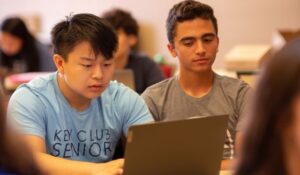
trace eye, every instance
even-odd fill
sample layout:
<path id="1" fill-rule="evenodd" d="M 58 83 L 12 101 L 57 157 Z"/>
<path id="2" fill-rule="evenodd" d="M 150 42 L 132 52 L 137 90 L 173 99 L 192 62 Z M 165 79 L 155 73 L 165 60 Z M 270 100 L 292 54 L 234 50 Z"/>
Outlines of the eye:
<path id="1" fill-rule="evenodd" d="M 105 67 L 109 67 L 113 64 L 111 63 L 104 63 L 103 66 Z"/>
<path id="2" fill-rule="evenodd" d="M 102 64 L 102 65 L 104 68 L 108 68 L 108 67 L 112 66 L 113 62 L 110 60 L 105 60 Z"/>
<path id="3" fill-rule="evenodd" d="M 86 68 L 89 68 L 93 65 L 89 64 L 82 64 L 82 66 Z"/>
<path id="4" fill-rule="evenodd" d="M 214 39 L 214 37 L 212 36 L 207 36 L 209 37 L 205 37 L 201 40 L 205 43 L 209 43 L 213 41 Z"/>
<path id="5" fill-rule="evenodd" d="M 192 46 L 194 42 L 192 41 L 194 40 L 184 40 L 182 43 L 183 45 L 188 47 Z"/>

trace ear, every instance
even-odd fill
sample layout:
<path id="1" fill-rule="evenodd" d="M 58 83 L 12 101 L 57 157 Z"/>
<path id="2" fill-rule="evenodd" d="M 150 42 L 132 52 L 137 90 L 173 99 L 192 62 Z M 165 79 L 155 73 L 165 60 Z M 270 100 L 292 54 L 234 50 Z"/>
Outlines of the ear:
<path id="1" fill-rule="evenodd" d="M 169 51 L 173 57 L 177 57 L 177 53 L 175 48 L 173 44 L 169 43 L 167 46 Z"/>
<path id="2" fill-rule="evenodd" d="M 132 35 L 132 34 L 128 36 L 129 43 L 130 47 L 132 47 L 136 45 L 138 41 L 138 37 L 136 35 Z"/>
<path id="3" fill-rule="evenodd" d="M 54 54 L 53 59 L 54 62 L 59 73 L 64 74 L 64 62 L 65 62 L 63 58 L 59 55 L 58 54 Z"/>

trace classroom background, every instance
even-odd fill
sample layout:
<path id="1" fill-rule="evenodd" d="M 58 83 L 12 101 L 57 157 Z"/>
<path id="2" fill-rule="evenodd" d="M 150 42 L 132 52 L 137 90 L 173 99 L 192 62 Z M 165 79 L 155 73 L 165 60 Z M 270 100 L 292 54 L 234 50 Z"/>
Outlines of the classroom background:
<path id="1" fill-rule="evenodd" d="M 14 15 L 20 15 L 27 19 L 27 21 L 39 40 L 46 44 L 50 44 L 50 30 L 57 22 L 72 13 L 80 13 L 84 12 L 99 15 L 105 11 L 114 7 L 122 8 L 131 12 L 137 19 L 140 25 L 140 39 L 139 46 L 140 50 L 153 57 L 158 54 L 162 56 L 170 63 L 176 63 L 169 53 L 166 46 L 167 42 L 165 27 L 165 22 L 169 8 L 180 0 L 87 0 L 54 0 L 50 1 L 46 0 L 1 0 L 0 13 L 0 21 L 3 21 L 6 17 Z M 250 1 L 232 0 L 221 1 L 219 0 L 202 0 L 202 2 L 209 4 L 214 8 L 216 17 L 218 18 L 220 43 L 219 52 L 214 67 L 217 68 L 222 68 L 226 67 L 225 58 L 229 51 L 234 47 L 238 45 L 259 45 L 270 46 L 274 41 L 273 36 L 280 30 L 284 30 L 295 31 L 300 28 L 300 0 L 254 0 Z"/>

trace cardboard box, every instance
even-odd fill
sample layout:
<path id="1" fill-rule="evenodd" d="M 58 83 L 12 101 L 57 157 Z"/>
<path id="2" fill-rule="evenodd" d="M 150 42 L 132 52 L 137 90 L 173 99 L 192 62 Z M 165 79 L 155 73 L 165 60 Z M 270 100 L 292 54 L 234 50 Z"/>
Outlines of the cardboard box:
<path id="1" fill-rule="evenodd" d="M 264 60 L 268 58 L 270 56 L 271 46 L 272 45 L 238 45 L 234 47 L 225 55 L 225 63 L 226 69 L 234 71 L 253 71 L 257 70 Z"/>

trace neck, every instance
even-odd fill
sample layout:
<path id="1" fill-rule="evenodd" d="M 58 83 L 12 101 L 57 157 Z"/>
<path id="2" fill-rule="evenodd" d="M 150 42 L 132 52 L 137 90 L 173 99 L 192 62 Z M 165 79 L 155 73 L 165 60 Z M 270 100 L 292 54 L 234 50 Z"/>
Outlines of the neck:
<path id="1" fill-rule="evenodd" d="M 115 68 L 118 69 L 124 69 L 126 66 L 128 62 L 129 56 L 129 54 L 121 56 L 115 58 Z"/>
<path id="2" fill-rule="evenodd" d="M 203 73 L 188 72 L 184 72 L 180 71 L 179 76 L 179 83 L 184 92 L 189 95 L 193 97 L 201 97 L 207 94 L 210 90 L 213 85 L 213 83 L 214 75 L 212 71 L 203 72 Z"/>
<path id="3" fill-rule="evenodd" d="M 59 88 L 65 98 L 70 105 L 78 111 L 83 111 L 88 108 L 89 105 L 91 100 L 84 97 L 79 94 L 70 88 L 69 87 L 66 83 L 63 77 L 64 76 L 59 74 L 61 73 L 58 73 L 57 78 Z"/>

